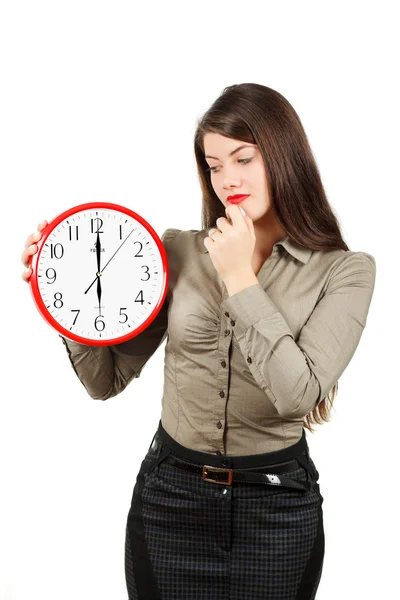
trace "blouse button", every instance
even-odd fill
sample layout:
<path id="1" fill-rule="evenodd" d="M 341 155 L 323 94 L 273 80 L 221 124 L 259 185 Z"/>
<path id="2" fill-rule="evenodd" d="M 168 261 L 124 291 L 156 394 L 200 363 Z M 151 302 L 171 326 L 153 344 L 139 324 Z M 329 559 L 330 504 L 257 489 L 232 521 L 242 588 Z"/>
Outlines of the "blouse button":
<path id="1" fill-rule="evenodd" d="M 229 312 L 225 312 L 225 314 L 224 312 L 225 316 L 229 317 Z"/>
<path id="2" fill-rule="evenodd" d="M 247 362 L 250 363 L 252 363 L 252 360 L 250 356 L 247 357 Z"/>
<path id="3" fill-rule="evenodd" d="M 222 399 L 225 395 L 223 390 L 222 389 L 219 393 L 219 394 Z"/>
<path id="4" fill-rule="evenodd" d="M 220 430 L 222 427 L 222 425 L 220 421 L 217 423 L 217 426 Z"/>
<path id="5" fill-rule="evenodd" d="M 226 330 L 225 331 L 225 336 L 228 336 L 230 334 L 230 330 L 228 329 Z"/>
<path id="6" fill-rule="evenodd" d="M 225 369 L 226 365 L 226 361 L 224 360 L 221 361 L 221 367 L 222 365 Z"/>
<path id="7" fill-rule="evenodd" d="M 230 321 L 230 322 L 233 327 L 235 325 L 235 321 L 233 320 Z"/>

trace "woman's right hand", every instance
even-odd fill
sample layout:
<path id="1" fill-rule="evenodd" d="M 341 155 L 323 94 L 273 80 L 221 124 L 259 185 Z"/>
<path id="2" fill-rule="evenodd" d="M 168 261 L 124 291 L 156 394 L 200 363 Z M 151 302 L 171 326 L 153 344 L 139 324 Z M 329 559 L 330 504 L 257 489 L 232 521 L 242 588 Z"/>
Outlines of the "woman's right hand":
<path id="1" fill-rule="evenodd" d="M 22 262 L 27 269 L 22 273 L 22 279 L 28 283 L 32 272 L 29 263 L 29 257 L 37 252 L 37 247 L 36 243 L 40 240 L 42 231 L 48 224 L 46 220 L 38 225 L 37 231 L 29 235 L 25 243 L 25 247 L 21 257 Z"/>

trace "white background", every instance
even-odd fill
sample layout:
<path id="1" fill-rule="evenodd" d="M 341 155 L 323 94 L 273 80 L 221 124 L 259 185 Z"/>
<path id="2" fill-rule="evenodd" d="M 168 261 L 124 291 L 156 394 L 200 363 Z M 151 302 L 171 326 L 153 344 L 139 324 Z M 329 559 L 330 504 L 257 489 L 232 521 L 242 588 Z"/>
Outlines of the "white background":
<path id="1" fill-rule="evenodd" d="M 228 84 L 257 82 L 282 92 L 299 114 L 319 166 L 328 198 L 341 224 L 344 237 L 351 250 L 370 252 L 377 260 L 377 279 L 367 325 L 355 355 L 341 379 L 330 422 L 306 437 L 320 475 L 326 542 L 324 569 L 317 596 L 318 600 L 395 598 L 397 592 L 399 501 L 396 493 L 399 420 L 398 282 L 399 150 L 398 25 L 395 2 L 241 2 L 225 1 L 135 3 L 115 1 L 24 2 L 16 0 L 2 4 L 0 16 L 1 87 L 0 106 L 2 253 L 1 333 L 2 337 L 0 445 L 1 469 L 0 524 L 0 600 L 126 600 L 124 557 L 125 525 L 137 472 L 160 419 L 165 341 L 139 377 L 121 395 L 104 402 L 91 400 L 73 371 L 61 339 L 44 321 L 33 304 L 28 285 L 22 281 L 21 254 L 27 237 L 44 218 L 49 221 L 66 209 L 85 202 L 106 201 L 129 206 L 143 216 L 161 236 L 165 228 L 201 229 L 201 195 L 192 147 L 196 122 Z"/>

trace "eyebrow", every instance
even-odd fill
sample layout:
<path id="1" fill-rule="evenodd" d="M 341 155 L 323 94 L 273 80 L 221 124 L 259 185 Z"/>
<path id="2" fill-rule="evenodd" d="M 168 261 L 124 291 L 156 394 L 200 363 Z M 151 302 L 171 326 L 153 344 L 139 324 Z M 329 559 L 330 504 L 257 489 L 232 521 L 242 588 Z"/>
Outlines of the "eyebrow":
<path id="1" fill-rule="evenodd" d="M 234 155 L 236 153 L 242 149 L 245 148 L 254 148 L 254 146 L 248 145 L 243 144 L 232 151 L 229 155 L 230 156 Z M 220 160 L 217 158 L 209 155 L 205 155 L 205 158 L 209 158 L 217 160 Z"/>

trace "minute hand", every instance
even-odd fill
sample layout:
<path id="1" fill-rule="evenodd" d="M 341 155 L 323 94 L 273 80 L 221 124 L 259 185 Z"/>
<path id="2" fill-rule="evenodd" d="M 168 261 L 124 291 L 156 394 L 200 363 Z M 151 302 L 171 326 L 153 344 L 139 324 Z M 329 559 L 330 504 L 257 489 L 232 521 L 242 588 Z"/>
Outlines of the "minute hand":
<path id="1" fill-rule="evenodd" d="M 132 230 L 125 239 L 122 243 L 117 249 L 109 260 L 106 264 L 102 269 L 101 273 L 103 273 L 108 264 L 110 263 L 113 258 L 124 244 L 133 232 L 135 230 Z M 97 274 L 95 278 L 93 281 L 84 293 L 85 294 L 89 291 L 93 284 L 97 281 L 98 277 Z"/>

